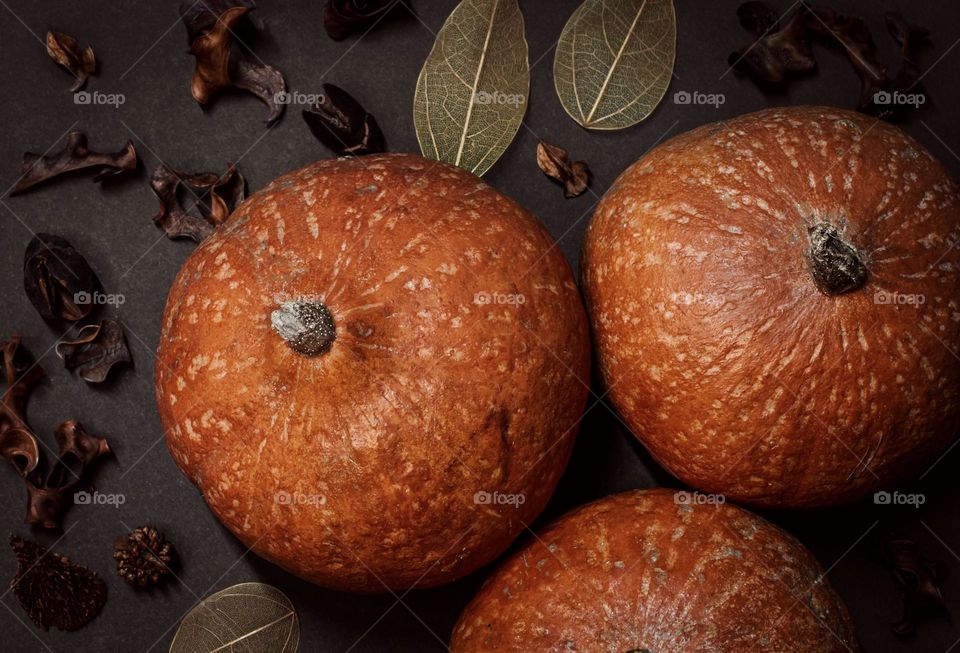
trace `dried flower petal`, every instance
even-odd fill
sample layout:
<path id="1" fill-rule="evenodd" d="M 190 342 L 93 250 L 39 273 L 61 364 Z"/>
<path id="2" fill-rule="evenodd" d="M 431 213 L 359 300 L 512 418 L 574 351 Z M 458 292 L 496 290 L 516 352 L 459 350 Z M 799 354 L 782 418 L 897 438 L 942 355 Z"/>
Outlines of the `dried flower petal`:
<path id="1" fill-rule="evenodd" d="M 329 0 L 324 8 L 323 21 L 325 30 L 332 39 L 339 41 L 354 33 L 365 31 L 401 5 L 401 0 Z"/>
<path id="2" fill-rule="evenodd" d="M 170 239 L 185 237 L 200 242 L 213 233 L 215 227 L 223 222 L 245 197 L 245 180 L 234 165 L 228 164 L 228 171 L 222 177 L 212 173 L 182 173 L 162 163 L 152 174 L 151 187 L 160 201 L 160 209 L 153 219 L 154 223 L 162 228 Z M 192 193 L 196 200 L 195 206 L 199 215 L 195 215 L 183 207 L 180 195 L 182 190 Z"/>
<path id="3" fill-rule="evenodd" d="M 20 178 L 10 191 L 11 195 L 22 192 L 35 185 L 65 173 L 90 168 L 98 169 L 93 181 L 99 182 L 111 177 L 136 170 L 138 159 L 132 141 L 128 141 L 124 149 L 115 153 L 100 153 L 89 150 L 87 146 L 87 138 L 82 132 L 74 131 L 68 135 L 66 147 L 59 152 L 44 156 L 29 152 L 23 155 Z"/>
<path id="4" fill-rule="evenodd" d="M 86 260 L 67 240 L 55 235 L 41 233 L 35 235 L 28 245 L 24 257 L 24 288 L 29 300 L 46 321 L 56 324 L 81 320 L 89 314 L 92 307 L 91 298 L 99 286 L 99 282 Z"/>
<path id="5" fill-rule="evenodd" d="M 540 169 L 549 177 L 563 185 L 566 199 L 576 197 L 586 191 L 590 180 L 590 172 L 586 163 L 582 161 L 571 162 L 568 152 L 562 148 L 550 144 L 541 140 L 537 148 L 537 162 Z"/>
<path id="6" fill-rule="evenodd" d="M 344 90 L 330 83 L 324 83 L 323 87 L 324 91 L 317 104 L 310 109 L 302 112 L 303 117 L 314 136 L 330 149 L 339 155 L 362 155 L 383 152 L 385 147 L 383 135 L 373 115 L 369 114 L 357 100 Z"/>
<path id="7" fill-rule="evenodd" d="M 118 363 L 132 361 L 122 329 L 118 323 L 108 319 L 96 324 L 90 324 L 82 327 L 76 339 L 59 341 L 56 346 L 56 352 L 64 361 L 66 368 L 71 371 L 76 371 L 86 382 L 99 383 L 104 381 L 112 367 Z"/>
<path id="8" fill-rule="evenodd" d="M 238 2 L 223 0 L 213 3 L 197 1 L 181 5 L 181 17 L 187 29 L 191 44 L 190 53 L 196 57 L 196 65 L 191 84 L 191 93 L 200 105 L 205 105 L 224 88 L 235 87 L 252 94 L 266 104 L 269 110 L 266 122 L 271 125 L 282 115 L 285 105 L 277 100 L 286 90 L 286 84 L 281 72 L 274 67 L 260 63 L 253 63 L 245 59 L 242 52 L 235 52 L 232 46 L 236 32 L 255 7 L 253 0 Z"/>
<path id="9" fill-rule="evenodd" d="M 96 573 L 85 567 L 73 563 L 66 557 L 48 550 L 40 544 L 12 535 L 9 541 L 17 560 L 17 573 L 9 586 L 32 621 L 40 628 L 47 630 L 52 626 L 65 631 L 74 631 L 84 626 L 99 614 L 105 604 L 107 596 L 106 584 Z"/>
<path id="10" fill-rule="evenodd" d="M 69 91 L 75 92 L 81 90 L 85 85 L 90 75 L 94 74 L 96 67 L 96 61 L 93 49 L 89 46 L 81 51 L 79 44 L 76 39 L 65 34 L 48 31 L 46 37 L 46 44 L 48 55 L 58 64 L 67 70 L 75 78 L 75 82 Z"/>

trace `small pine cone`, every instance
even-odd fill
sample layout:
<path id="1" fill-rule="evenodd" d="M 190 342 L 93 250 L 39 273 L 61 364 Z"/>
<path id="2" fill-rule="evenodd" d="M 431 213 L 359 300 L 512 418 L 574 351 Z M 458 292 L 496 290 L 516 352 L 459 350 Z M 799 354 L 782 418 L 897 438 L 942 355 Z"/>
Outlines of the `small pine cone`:
<path id="1" fill-rule="evenodd" d="M 155 527 L 144 526 L 136 529 L 126 536 L 121 536 L 117 539 L 113 556 L 117 563 L 117 573 L 129 583 L 143 588 L 152 587 L 172 573 L 171 568 L 176 564 L 177 556 L 173 547 Z"/>

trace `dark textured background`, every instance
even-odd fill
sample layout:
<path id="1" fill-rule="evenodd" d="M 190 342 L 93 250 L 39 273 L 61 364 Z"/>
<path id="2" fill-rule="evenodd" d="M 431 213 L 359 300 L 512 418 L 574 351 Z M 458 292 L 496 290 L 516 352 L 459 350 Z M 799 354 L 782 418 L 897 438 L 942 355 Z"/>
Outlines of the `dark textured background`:
<path id="1" fill-rule="evenodd" d="M 166 240 L 150 222 L 157 205 L 146 180 L 159 159 L 185 171 L 223 170 L 227 161 L 238 162 L 252 192 L 280 174 L 330 154 L 312 138 L 294 107 L 272 130 L 264 129 L 265 108 L 249 95 L 224 95 L 204 113 L 192 99 L 187 85 L 193 66 L 175 1 L 89 0 L 0 0 L 0 191 L 16 182 L 21 152 L 58 149 L 71 126 L 87 131 L 93 149 L 117 150 L 131 137 L 143 161 L 137 176 L 100 189 L 85 176 L 64 179 L 23 196 L 0 196 L 0 336 L 20 332 L 51 378 L 33 397 L 28 414 L 37 432 L 47 438 L 58 421 L 77 417 L 93 432 L 107 436 L 117 454 L 96 475 L 99 491 L 126 495 L 122 508 L 78 506 L 68 512 L 65 535 L 34 534 L 44 543 L 99 572 L 109 582 L 109 598 L 102 615 L 79 633 L 38 632 L 9 591 L 0 599 L 0 649 L 7 651 L 165 651 L 181 616 L 202 596 L 238 582 L 261 579 L 288 593 L 301 614 L 303 651 L 442 651 L 457 615 L 484 577 L 483 571 L 450 586 L 401 596 L 357 597 L 314 588 L 251 556 L 213 517 L 167 454 L 154 404 L 152 374 L 162 309 L 169 284 L 194 245 Z M 737 1 L 677 0 L 679 42 L 676 75 L 666 101 L 642 125 L 614 133 L 587 133 L 566 117 L 552 88 L 553 46 L 577 0 L 522 0 L 533 70 L 529 110 L 518 138 L 485 179 L 541 217 L 575 267 L 590 210 L 618 173 L 660 140 L 707 122 L 776 104 L 820 103 L 848 107 L 856 103 L 859 82 L 841 52 L 818 49 L 821 72 L 777 96 L 766 95 L 747 80 L 726 72 L 727 53 L 747 40 L 735 17 Z M 850 607 L 866 651 L 943 652 L 956 648 L 960 634 L 946 619 L 923 624 L 917 639 L 902 644 L 890 634 L 889 624 L 900 612 L 894 583 L 883 563 L 882 542 L 893 532 L 916 538 L 927 557 L 944 561 L 952 572 L 944 590 L 952 613 L 960 606 L 960 519 L 955 518 L 960 453 L 954 451 L 931 469 L 918 486 L 928 499 L 921 509 L 863 505 L 819 513 L 766 515 L 809 545 Z M 257 12 L 266 28 L 250 45 L 263 60 L 279 67 L 291 89 L 316 93 L 324 80 L 344 86 L 376 115 L 393 151 L 418 151 L 411 110 L 417 73 L 455 0 L 414 0 L 419 19 L 406 14 L 360 38 L 333 43 L 321 28 L 321 0 L 287 0 L 263 4 Z M 124 324 L 136 364 L 117 372 L 104 388 L 90 387 L 64 372 L 52 349 L 56 337 L 30 306 L 21 287 L 22 252 L 34 231 L 64 235 L 87 257 L 108 292 L 123 293 L 127 301 L 116 312 Z M 835 1 L 833 6 L 868 18 L 884 59 L 893 64 L 897 50 L 883 28 L 882 11 L 896 8 L 933 31 L 934 50 L 926 55 L 928 104 L 903 126 L 957 173 L 960 169 L 957 107 L 960 100 L 960 2 L 952 1 Z M 586 416 L 570 467 L 544 517 L 548 519 L 582 503 L 624 489 L 677 482 L 656 466 L 602 405 Z M 179 580 L 150 595 L 132 590 L 114 575 L 111 553 L 114 536 L 143 523 L 157 523 L 179 547 L 183 561 Z M 69 77 L 48 59 L 41 41 L 48 28 L 65 31 L 94 46 L 101 68 L 87 89 L 126 95 L 123 107 L 79 106 L 72 102 Z M 535 168 L 537 137 L 558 143 L 589 163 L 594 174 L 593 192 L 570 201 Z M 3 533 L 32 534 L 22 521 L 25 498 L 21 482 L 5 465 L 0 471 Z M 671 95 L 680 90 L 726 94 L 723 107 L 675 105 Z M 0 547 L 0 580 L 14 576 L 14 556 Z"/>

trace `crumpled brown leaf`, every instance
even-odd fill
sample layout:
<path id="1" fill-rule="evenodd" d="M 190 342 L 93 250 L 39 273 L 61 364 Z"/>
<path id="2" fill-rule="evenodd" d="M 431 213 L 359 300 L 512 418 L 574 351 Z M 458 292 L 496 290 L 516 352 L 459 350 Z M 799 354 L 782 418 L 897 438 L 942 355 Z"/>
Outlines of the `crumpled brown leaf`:
<path id="1" fill-rule="evenodd" d="M 92 383 L 101 383 L 106 379 L 112 367 L 119 363 L 132 361 L 123 330 L 116 321 L 107 319 L 97 324 L 89 324 L 82 327 L 75 339 L 64 339 L 56 344 L 56 354 L 63 359 L 67 369 L 78 373 L 83 380 Z"/>
<path id="2" fill-rule="evenodd" d="M 47 630 L 52 626 L 65 631 L 74 631 L 87 624 L 100 613 L 106 601 L 107 595 L 106 584 L 96 573 L 85 567 L 71 562 L 67 557 L 48 550 L 39 544 L 11 534 L 10 543 L 17 560 L 17 572 L 10 584 L 11 589 L 30 618 L 37 627 Z"/>
<path id="3" fill-rule="evenodd" d="M 245 180 L 234 165 L 228 164 L 228 171 L 222 176 L 212 173 L 183 173 L 162 163 L 154 172 L 151 179 L 151 188 L 160 201 L 160 207 L 153 219 L 154 223 L 163 229 L 169 238 L 189 238 L 199 243 L 214 232 L 216 227 L 223 223 L 245 197 Z M 194 206 L 199 216 L 183 208 L 181 200 L 181 191 L 191 192 L 197 200 Z"/>
<path id="4" fill-rule="evenodd" d="M 90 75 L 94 74 L 96 67 L 96 60 L 93 49 L 89 46 L 81 51 L 78 41 L 74 38 L 66 34 L 48 31 L 46 37 L 46 46 L 48 54 L 55 62 L 67 70 L 75 78 L 75 82 L 69 91 L 75 92 L 81 90 L 85 85 Z"/>
<path id="5" fill-rule="evenodd" d="M 86 317 L 92 309 L 91 297 L 99 287 L 99 281 L 86 260 L 66 239 L 52 234 L 38 233 L 32 238 L 25 251 L 24 258 L 24 289 L 28 298 L 44 320 L 60 328 L 66 322 L 75 322 Z"/>
<path id="6" fill-rule="evenodd" d="M 86 136 L 82 132 L 74 131 L 68 135 L 65 149 L 46 156 L 28 152 L 23 155 L 20 178 L 10 191 L 11 195 L 20 193 L 36 185 L 68 172 L 91 168 L 98 169 L 93 181 L 98 182 L 135 170 L 139 161 L 132 141 L 128 141 L 124 149 L 114 153 L 98 153 L 88 149 Z"/>
<path id="7" fill-rule="evenodd" d="M 537 147 L 537 162 L 540 169 L 549 177 L 560 183 L 564 188 L 565 198 L 577 197 L 587 190 L 590 180 L 590 171 L 585 161 L 571 161 L 568 152 L 564 149 L 541 140 Z"/>

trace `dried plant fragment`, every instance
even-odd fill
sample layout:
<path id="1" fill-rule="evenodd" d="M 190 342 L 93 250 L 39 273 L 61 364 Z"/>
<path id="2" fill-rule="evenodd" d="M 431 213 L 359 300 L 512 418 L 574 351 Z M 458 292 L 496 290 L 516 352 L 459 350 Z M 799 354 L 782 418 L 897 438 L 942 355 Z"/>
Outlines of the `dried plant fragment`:
<path id="1" fill-rule="evenodd" d="M 122 329 L 118 323 L 108 319 L 96 324 L 90 324 L 81 328 L 77 338 L 70 340 L 61 340 L 56 346 L 56 354 L 63 359 L 67 369 L 78 373 L 83 380 L 92 383 L 101 383 L 106 379 L 112 367 L 118 363 L 132 361 Z"/>
<path id="2" fill-rule="evenodd" d="M 47 630 L 52 626 L 65 631 L 77 630 L 93 620 L 102 610 L 107 598 L 106 584 L 96 573 L 85 567 L 71 562 L 67 557 L 49 551 L 40 544 L 11 535 L 10 544 L 17 559 L 17 572 L 10 584 L 11 589 L 30 618 L 37 627 Z"/>
<path id="3" fill-rule="evenodd" d="M 401 5 L 401 0 L 328 0 L 324 8 L 323 19 L 324 28 L 333 40 L 340 41 L 353 34 L 365 31 L 373 26 Z"/>
<path id="4" fill-rule="evenodd" d="M 11 195 L 22 192 L 40 183 L 66 173 L 90 168 L 99 169 L 94 177 L 94 182 L 100 182 L 105 179 L 135 170 L 137 166 L 137 155 L 132 141 L 128 141 L 124 149 L 115 153 L 100 153 L 89 150 L 87 146 L 87 138 L 82 132 L 74 131 L 68 135 L 65 149 L 57 153 L 44 156 L 29 152 L 24 154 L 21 169 L 21 177 L 10 191 Z"/>
<path id="5" fill-rule="evenodd" d="M 805 5 L 793 14 L 785 24 L 781 26 L 776 12 L 763 2 L 754 1 L 742 4 L 737 11 L 741 25 L 755 37 L 755 41 L 730 55 L 728 61 L 733 68 L 748 74 L 760 83 L 779 84 L 791 77 L 812 73 L 817 66 L 812 50 L 809 32 L 811 19 Z"/>
<path id="6" fill-rule="evenodd" d="M 811 31 L 829 42 L 834 39 L 843 49 L 849 61 L 856 71 L 861 80 L 861 90 L 858 108 L 862 110 L 870 105 L 875 94 L 885 88 L 887 81 L 887 68 L 876 58 L 876 47 L 868 27 L 862 19 L 844 15 L 825 7 L 813 7 L 809 9 L 814 18 L 808 21 Z"/>
<path id="7" fill-rule="evenodd" d="M 384 151 L 384 137 L 373 115 L 369 114 L 357 100 L 344 90 L 332 84 L 327 83 L 323 85 L 324 93 L 317 104 L 310 109 L 302 112 L 303 117 L 314 136 L 330 149 L 339 155 L 364 155 Z"/>
<path id="8" fill-rule="evenodd" d="M 930 561 L 920 555 L 916 542 L 906 539 L 892 539 L 886 542 L 886 555 L 902 594 L 903 604 L 903 614 L 901 619 L 892 625 L 893 632 L 899 637 L 908 637 L 913 636 L 919 623 L 935 616 L 950 616 L 943 596 L 941 586 L 947 575 L 946 566 L 941 562 Z"/>
<path id="9" fill-rule="evenodd" d="M 58 64 L 68 71 L 75 78 L 75 82 L 69 91 L 75 92 L 80 90 L 85 86 L 90 75 L 94 74 L 96 67 L 96 61 L 93 49 L 89 46 L 82 51 L 77 40 L 65 34 L 48 31 L 46 37 L 46 46 L 48 55 Z"/>
<path id="10" fill-rule="evenodd" d="M 55 430 L 55 438 L 59 448 L 57 459 L 51 464 L 46 464 L 39 439 L 26 422 L 26 406 L 30 393 L 44 377 L 43 370 L 26 350 L 21 347 L 20 338 L 15 335 L 0 345 L 3 358 L 6 390 L 0 403 L 0 452 L 24 480 L 28 491 L 28 506 L 26 522 L 50 529 L 59 528 L 63 513 L 72 502 L 75 493 L 87 487 L 93 465 L 97 459 L 111 452 L 104 438 L 88 434 L 79 423 L 71 420 L 61 423 Z"/>
<path id="11" fill-rule="evenodd" d="M 586 163 L 582 161 L 571 161 L 567 151 L 562 148 L 550 144 L 544 141 L 540 141 L 537 148 L 537 164 L 543 173 L 560 183 L 564 188 L 565 198 L 577 197 L 587 190 L 590 179 L 590 172 Z"/>
<path id="12" fill-rule="evenodd" d="M 215 173 L 182 173 L 162 163 L 154 172 L 151 179 L 151 188 L 160 201 L 160 209 L 153 219 L 154 223 L 163 229 L 169 238 L 189 238 L 199 243 L 214 232 L 216 227 L 225 221 L 230 214 L 245 197 L 245 180 L 234 165 L 228 164 L 228 171 L 220 177 Z M 185 193 L 193 196 L 196 201 L 194 205 L 196 212 L 192 212 L 183 206 L 182 197 Z"/>
<path id="13" fill-rule="evenodd" d="M 286 83 L 279 70 L 261 62 L 252 62 L 246 59 L 243 53 L 232 48 L 236 34 L 255 7 L 255 3 L 250 0 L 243 2 L 222 1 L 213 3 L 189 2 L 181 6 L 181 18 L 187 29 L 191 44 L 189 52 L 196 57 L 196 64 L 191 83 L 191 92 L 196 101 L 204 107 L 213 97 L 225 88 L 234 87 L 250 93 L 267 105 L 269 112 L 265 122 L 272 124 L 283 114 L 284 104 L 277 100 L 286 92 Z"/>
<path id="14" fill-rule="evenodd" d="M 157 585 L 172 574 L 172 569 L 177 563 L 177 555 L 174 548 L 156 528 L 149 526 L 135 528 L 130 534 L 120 536 L 116 539 L 113 556 L 117 564 L 117 574 L 130 584 L 142 588 L 149 588 Z"/>
<path id="15" fill-rule="evenodd" d="M 41 233 L 35 235 L 26 248 L 24 259 L 24 289 L 29 299 L 39 313 L 47 322 L 59 325 L 65 322 L 75 322 L 84 318 L 90 313 L 92 306 L 92 297 L 99 287 L 99 281 L 84 257 L 66 239 L 50 234 Z"/>

